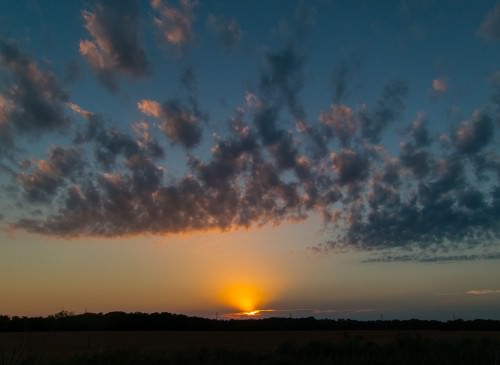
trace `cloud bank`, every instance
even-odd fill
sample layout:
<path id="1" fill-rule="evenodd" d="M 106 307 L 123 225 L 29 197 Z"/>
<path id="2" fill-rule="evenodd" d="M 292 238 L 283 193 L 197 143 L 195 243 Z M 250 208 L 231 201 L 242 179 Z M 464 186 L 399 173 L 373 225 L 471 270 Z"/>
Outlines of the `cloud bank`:
<path id="1" fill-rule="evenodd" d="M 167 234 L 213 229 L 224 230 L 304 220 L 312 215 L 322 216 L 328 237 L 316 250 L 321 251 L 367 250 L 385 253 L 389 250 L 416 250 L 433 254 L 419 256 L 421 261 L 441 257 L 459 260 L 481 258 L 473 255 L 449 255 L 450 251 L 471 250 L 495 246 L 500 238 L 500 160 L 496 132 L 499 126 L 499 115 L 494 105 L 483 106 L 454 126 L 440 132 L 430 127 L 435 121 L 422 111 L 411 117 L 405 114 L 410 85 L 403 80 L 388 80 L 375 100 L 365 103 L 348 103 L 345 90 L 350 90 L 348 71 L 338 71 L 333 101 L 314 111 L 307 109 L 302 101 L 307 57 L 301 43 L 303 33 L 289 37 L 278 49 L 264 49 L 253 88 L 249 87 L 207 149 L 209 132 L 208 113 L 200 113 L 193 68 L 184 67 L 180 78 L 188 97 L 168 96 L 157 99 L 142 97 L 132 101 L 142 115 L 129 129 L 112 124 L 98 111 L 86 110 L 73 101 L 51 72 L 43 69 L 11 43 L 0 41 L 0 64 L 8 81 L 0 92 L 0 150 L 12 151 L 17 138 L 42 133 L 57 132 L 69 127 L 71 142 L 56 141 L 46 149 L 47 157 L 39 159 L 17 160 L 8 167 L 18 191 L 19 206 L 36 206 L 38 215 L 23 211 L 14 218 L 4 217 L 10 228 L 46 235 L 65 237 Z M 141 42 L 137 4 L 133 1 L 100 2 L 82 13 L 84 25 L 91 38 L 80 42 L 80 52 L 109 90 L 118 90 L 117 79 L 123 75 L 140 77 L 149 75 L 150 65 Z M 193 40 L 192 27 L 194 2 L 181 0 L 177 7 L 160 0 L 149 3 L 155 13 L 155 23 L 165 42 L 181 49 Z M 241 35 L 237 24 L 225 18 L 214 18 L 208 23 L 227 45 L 233 47 Z M 185 156 L 182 174 L 173 175 L 165 157 L 172 150 Z M 380 255 L 379 261 L 411 261 L 415 256 L 403 254 L 395 256 Z M 435 92 L 446 92 L 444 80 L 435 79 L 432 83 Z M 73 125 L 67 113 L 72 111 L 80 123 Z M 385 144 L 389 137 L 395 143 Z"/>

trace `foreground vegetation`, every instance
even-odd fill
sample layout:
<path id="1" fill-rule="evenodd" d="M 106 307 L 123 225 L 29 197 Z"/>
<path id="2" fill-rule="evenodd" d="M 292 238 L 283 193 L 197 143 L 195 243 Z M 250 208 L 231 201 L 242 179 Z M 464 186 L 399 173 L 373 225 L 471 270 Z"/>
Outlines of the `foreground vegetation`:
<path id="1" fill-rule="evenodd" d="M 500 321 L 488 320 L 421 321 L 417 320 L 364 321 L 305 318 L 275 318 L 244 320 L 217 320 L 166 313 L 126 313 L 122 312 L 73 314 L 68 312 L 61 312 L 47 317 L 16 317 L 0 316 L 0 365 L 109 365 L 113 364 L 128 365 L 195 365 L 202 364 L 225 365 L 316 364 L 351 365 L 355 364 L 456 365 L 500 365 Z"/>
<path id="2" fill-rule="evenodd" d="M 255 347 L 249 346 L 206 346 L 202 344 L 182 348 L 170 349 L 135 347 L 107 349 L 78 352 L 64 355 L 48 352 L 27 352 L 20 348 L 15 348 L 8 351 L 0 351 L 0 365 L 81 365 L 86 364 L 107 365 L 111 364 L 130 365 L 147 365 L 174 364 L 192 365 L 204 364 L 223 365 L 288 364 L 292 365 L 311 364 L 342 364 L 346 365 L 365 364 L 389 365 L 393 364 L 418 365 L 416 364 L 435 365 L 451 364 L 455 365 L 468 364 L 495 365 L 500 364 L 500 342 L 495 339 L 469 337 L 451 340 L 447 339 L 433 339 L 422 334 L 396 333 L 389 342 L 377 342 L 345 332 L 339 341 L 314 340 L 302 341 L 283 341 L 267 346 L 257 343 Z"/>

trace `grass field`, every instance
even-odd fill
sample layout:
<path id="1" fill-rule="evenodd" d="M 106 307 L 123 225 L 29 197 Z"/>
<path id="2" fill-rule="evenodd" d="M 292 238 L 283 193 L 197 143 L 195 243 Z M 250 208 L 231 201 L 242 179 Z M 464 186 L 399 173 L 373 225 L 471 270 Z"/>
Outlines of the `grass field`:
<path id="1" fill-rule="evenodd" d="M 468 364 L 500 365 L 500 332 L 418 331 L 314 331 L 196 332 L 191 331 L 139 332 L 102 332 L 34 332 L 0 333 L 0 365 L 55 364 L 67 365 L 80 364 L 286 364 Z"/>

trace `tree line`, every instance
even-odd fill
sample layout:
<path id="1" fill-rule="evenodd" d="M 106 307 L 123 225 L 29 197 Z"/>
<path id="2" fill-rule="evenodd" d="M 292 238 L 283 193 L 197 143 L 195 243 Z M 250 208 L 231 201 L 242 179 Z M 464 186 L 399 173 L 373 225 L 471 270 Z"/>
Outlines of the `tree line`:
<path id="1" fill-rule="evenodd" d="M 387 320 L 365 321 L 346 319 L 317 319 L 313 317 L 295 318 L 272 318 L 239 320 L 231 319 L 212 319 L 175 314 L 166 312 L 144 313 L 139 312 L 129 313 L 116 311 L 107 313 L 90 313 L 74 314 L 65 310 L 55 314 L 44 317 L 10 316 L 0 315 L 0 331 L 4 332 L 25 331 L 101 331 L 105 330 L 114 331 L 166 331 L 170 330 L 225 331 L 272 330 L 429 330 L 469 330 L 496 331 L 500 330 L 500 321 L 483 319 L 469 320 L 456 319 L 451 321 L 421 320 L 416 319 L 406 320 Z"/>

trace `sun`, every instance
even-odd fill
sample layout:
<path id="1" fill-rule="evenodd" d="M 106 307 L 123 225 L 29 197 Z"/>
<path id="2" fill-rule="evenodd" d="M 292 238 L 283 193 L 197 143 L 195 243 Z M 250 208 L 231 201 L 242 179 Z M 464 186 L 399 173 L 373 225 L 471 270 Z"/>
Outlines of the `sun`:
<path id="1" fill-rule="evenodd" d="M 227 286 L 222 293 L 222 301 L 227 305 L 238 310 L 243 314 L 251 316 L 257 315 L 259 312 L 258 308 L 262 305 L 264 297 L 263 293 L 257 286 L 249 284 L 238 283 Z"/>
<path id="2" fill-rule="evenodd" d="M 255 316 L 259 314 L 260 312 L 260 310 L 252 310 L 254 311 L 245 312 L 241 313 L 244 315 L 249 316 Z"/>

